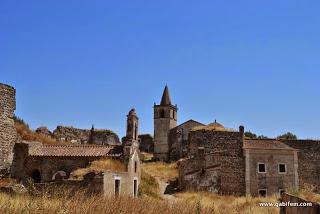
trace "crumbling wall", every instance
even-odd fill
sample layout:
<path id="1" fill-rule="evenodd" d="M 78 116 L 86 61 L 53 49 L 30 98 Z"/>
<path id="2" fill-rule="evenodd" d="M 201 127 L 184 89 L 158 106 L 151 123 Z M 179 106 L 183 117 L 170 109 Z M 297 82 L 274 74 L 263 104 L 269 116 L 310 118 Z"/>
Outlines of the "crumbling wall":
<path id="1" fill-rule="evenodd" d="M 13 118 L 16 107 L 15 93 L 17 93 L 13 87 L 0 83 L 0 177 L 8 173 L 13 157 L 13 147 L 17 140 L 17 133 L 14 124 Z"/>
<path id="2" fill-rule="evenodd" d="M 189 158 L 185 160 L 182 164 L 179 164 L 179 180 L 182 185 L 182 188 L 187 187 L 192 190 L 212 191 L 216 192 L 217 191 L 222 194 L 226 194 L 245 195 L 245 161 L 242 150 L 243 144 L 242 134 L 239 132 L 219 131 L 205 130 L 198 130 L 196 131 L 191 131 L 189 135 Z M 213 181 L 208 179 L 214 177 Z M 199 183 L 201 187 L 199 188 Z"/>
<path id="3" fill-rule="evenodd" d="M 176 161 L 187 156 L 188 152 L 188 139 L 189 133 L 194 127 L 198 126 L 202 126 L 204 125 L 194 120 L 190 120 L 170 130 L 168 137 L 170 138 L 168 139 L 169 145 L 169 161 Z"/>
<path id="4" fill-rule="evenodd" d="M 291 147 L 299 150 L 298 153 L 298 167 L 299 183 L 299 187 L 302 188 L 305 186 L 312 186 L 314 187 L 316 192 L 320 192 L 320 141 L 310 140 L 282 140 L 284 144 L 285 143 Z"/>
<path id="5" fill-rule="evenodd" d="M 154 142 L 153 137 L 149 134 L 142 134 L 138 136 L 139 140 L 139 147 L 140 151 L 145 152 L 153 153 L 154 149 Z"/>

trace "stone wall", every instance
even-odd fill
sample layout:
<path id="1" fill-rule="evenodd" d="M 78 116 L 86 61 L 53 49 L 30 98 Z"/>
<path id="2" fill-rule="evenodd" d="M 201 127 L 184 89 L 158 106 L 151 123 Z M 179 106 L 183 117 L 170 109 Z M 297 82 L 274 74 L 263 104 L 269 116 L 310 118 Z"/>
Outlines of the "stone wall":
<path id="1" fill-rule="evenodd" d="M 0 83 L 0 176 L 6 175 L 9 171 L 13 156 L 13 147 L 17 140 L 17 133 L 14 124 L 13 118 L 15 109 L 16 109 L 15 90 L 13 87 Z"/>
<path id="2" fill-rule="evenodd" d="M 154 152 L 154 142 L 153 137 L 149 134 L 142 134 L 138 136 L 139 140 L 139 148 L 141 152 L 145 152 L 152 153 Z"/>
<path id="3" fill-rule="evenodd" d="M 245 195 L 245 162 L 242 150 L 243 144 L 243 136 L 241 132 L 222 131 L 204 130 L 197 130 L 195 131 L 191 131 L 189 135 L 189 158 L 180 162 L 179 165 L 179 186 L 183 189 L 198 190 L 216 192 L 223 194 Z M 199 183 L 202 183 L 201 187 L 199 190 Z"/>
<path id="4" fill-rule="evenodd" d="M 73 143 L 85 144 L 90 143 L 90 144 L 105 145 L 120 145 L 120 141 L 117 135 L 111 131 L 110 130 L 102 129 L 95 129 L 91 130 L 87 129 L 80 129 L 72 127 L 64 126 L 57 126 L 57 128 L 53 131 L 52 136 L 54 138 L 58 141 L 65 141 Z"/>
<path id="5" fill-rule="evenodd" d="M 179 160 L 179 159 L 187 156 L 188 152 L 188 139 L 189 133 L 191 129 L 197 126 L 202 126 L 204 125 L 194 120 L 190 120 L 170 130 L 169 135 L 169 161 L 175 161 Z"/>
<path id="6" fill-rule="evenodd" d="M 293 148 L 300 150 L 298 152 L 298 165 L 299 183 L 299 187 L 303 189 L 303 186 L 312 186 L 314 187 L 316 192 L 320 192 L 320 156 L 320 141 L 308 140 L 281 140 L 285 143 Z"/>

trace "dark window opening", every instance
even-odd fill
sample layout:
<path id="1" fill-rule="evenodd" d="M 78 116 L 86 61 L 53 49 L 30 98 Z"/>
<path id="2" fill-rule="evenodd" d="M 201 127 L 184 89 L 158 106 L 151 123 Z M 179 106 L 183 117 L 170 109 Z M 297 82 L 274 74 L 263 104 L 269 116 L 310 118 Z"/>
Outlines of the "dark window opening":
<path id="1" fill-rule="evenodd" d="M 137 132 L 137 128 L 138 130 L 136 123 L 135 125 L 135 134 L 134 139 L 137 140 L 137 134 L 138 136 Z"/>
<path id="2" fill-rule="evenodd" d="M 259 163 L 258 166 L 258 172 L 261 173 L 265 173 L 266 172 L 266 168 L 264 163 Z"/>
<path id="3" fill-rule="evenodd" d="M 136 174 L 137 170 L 137 162 L 135 160 L 134 167 L 134 171 Z"/>
<path id="4" fill-rule="evenodd" d="M 267 190 L 265 189 L 260 189 L 259 192 L 259 196 L 262 197 L 266 197 L 267 193 Z"/>
<path id="5" fill-rule="evenodd" d="M 164 118 L 165 116 L 165 112 L 166 111 L 162 110 L 160 112 L 160 118 Z"/>
<path id="6" fill-rule="evenodd" d="M 32 180 L 33 178 L 34 183 L 40 183 L 41 181 L 41 175 L 39 170 L 34 170 L 31 175 Z"/>
<path id="7" fill-rule="evenodd" d="M 138 190 L 137 185 L 137 180 L 134 180 L 134 192 L 133 193 L 135 198 L 137 195 L 137 188 Z"/>
<path id="8" fill-rule="evenodd" d="M 279 164 L 279 173 L 286 173 L 286 165 L 284 164 Z"/>
<path id="9" fill-rule="evenodd" d="M 173 119 L 175 119 L 175 111 L 173 111 Z"/>
<path id="10" fill-rule="evenodd" d="M 119 196 L 120 194 L 120 181 L 121 180 L 117 179 L 115 181 L 115 196 Z"/>

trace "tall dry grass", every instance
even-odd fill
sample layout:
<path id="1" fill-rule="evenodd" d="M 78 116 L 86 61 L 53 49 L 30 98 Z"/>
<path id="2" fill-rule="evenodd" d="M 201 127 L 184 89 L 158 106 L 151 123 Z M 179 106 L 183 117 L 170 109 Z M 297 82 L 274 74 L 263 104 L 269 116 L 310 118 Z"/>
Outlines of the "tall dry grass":
<path id="1" fill-rule="evenodd" d="M 300 190 L 298 190 L 292 189 L 288 191 L 289 194 L 302 198 L 308 201 L 320 203 L 320 194 L 316 193 L 315 190 L 316 188 L 312 185 L 303 185 Z"/>
<path id="2" fill-rule="evenodd" d="M 127 171 L 127 166 L 122 162 L 118 160 L 106 158 L 101 158 L 103 159 L 96 160 L 92 162 L 91 162 L 89 166 L 85 168 L 81 168 L 71 172 L 70 177 L 71 180 L 82 180 L 84 175 L 88 173 L 93 172 L 97 173 L 107 171 L 123 172 Z"/>
<path id="3" fill-rule="evenodd" d="M 182 202 L 172 203 L 151 198 L 128 198 L 122 197 L 118 198 L 98 196 L 93 196 L 89 197 L 81 192 L 77 192 L 70 197 L 69 193 L 61 194 L 61 190 L 57 196 L 49 196 L 45 194 L 37 197 L 33 196 L 23 195 L 10 196 L 2 193 L 0 193 L 0 213 L 9 214 L 15 213 L 19 214 L 32 213 L 40 213 L 75 214 L 82 213 L 91 214 L 99 214 L 104 213 L 109 214 L 114 214 L 118 213 L 125 214 L 140 214 L 145 213 L 152 214 L 156 214 L 160 213 L 165 214 L 172 214 L 176 213 L 183 214 L 187 214 L 200 213 L 199 210 L 201 210 L 201 213 L 207 214 L 212 213 L 210 209 L 203 207 L 203 208 L 196 204 L 186 204 Z"/>
<path id="4" fill-rule="evenodd" d="M 24 121 L 20 119 L 15 121 L 15 127 L 17 131 L 18 134 L 22 140 L 29 141 L 35 141 L 40 142 L 44 144 L 55 144 L 60 143 L 55 140 L 51 138 L 44 136 L 33 131 L 32 131 L 26 123 L 24 123 Z"/>
<path id="5" fill-rule="evenodd" d="M 223 196 L 211 193 L 205 192 L 185 192 L 181 193 L 174 194 L 178 201 L 184 202 L 190 204 L 198 203 L 200 207 L 204 207 L 211 210 L 212 213 L 221 214 L 226 213 L 235 214 L 240 213 L 249 214 L 253 213 L 262 214 L 274 214 L 279 213 L 279 209 L 275 207 L 260 207 L 259 204 L 261 202 L 271 202 L 275 203 L 279 200 L 277 195 L 269 197 L 253 197 L 245 196 L 241 197 L 231 196 Z"/>
<path id="6" fill-rule="evenodd" d="M 149 174 L 144 170 L 142 170 L 141 178 L 141 182 L 139 188 L 139 195 L 143 197 L 151 197 L 157 199 L 162 199 L 161 195 L 160 194 L 160 187 L 158 182 L 154 177 Z"/>
<path id="7" fill-rule="evenodd" d="M 177 177 L 178 179 L 178 171 L 177 164 L 176 162 L 172 163 L 156 162 L 151 162 L 149 163 L 144 163 L 142 166 L 142 167 L 145 171 L 147 173 L 154 177 L 156 177 L 164 181 L 175 180 Z"/>

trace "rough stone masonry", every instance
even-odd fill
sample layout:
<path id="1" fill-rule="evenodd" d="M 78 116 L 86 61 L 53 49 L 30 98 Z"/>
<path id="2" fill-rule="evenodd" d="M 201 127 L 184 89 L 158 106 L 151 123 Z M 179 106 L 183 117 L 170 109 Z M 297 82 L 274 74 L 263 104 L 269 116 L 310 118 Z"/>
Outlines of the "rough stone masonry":
<path id="1" fill-rule="evenodd" d="M 0 177 L 8 174 L 9 172 L 13 156 L 13 147 L 17 140 L 17 133 L 15 128 L 14 123 L 13 117 L 16 106 L 15 95 L 16 92 L 14 88 L 5 84 L 0 83 Z"/>

